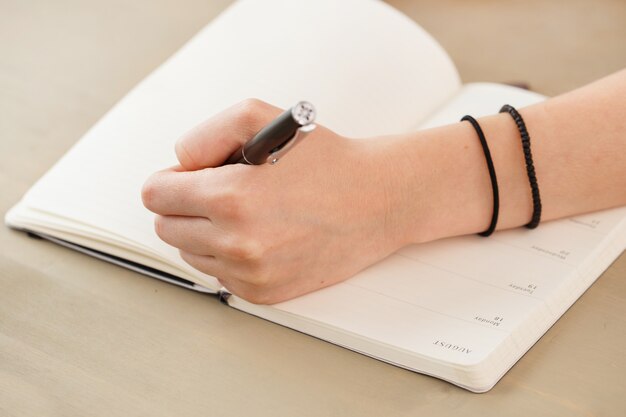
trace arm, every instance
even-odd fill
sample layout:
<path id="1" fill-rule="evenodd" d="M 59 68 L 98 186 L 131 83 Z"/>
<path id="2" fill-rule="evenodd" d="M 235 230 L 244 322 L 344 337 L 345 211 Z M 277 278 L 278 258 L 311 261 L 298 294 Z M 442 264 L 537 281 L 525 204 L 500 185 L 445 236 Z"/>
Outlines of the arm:
<path id="1" fill-rule="evenodd" d="M 531 136 L 531 145 L 543 206 L 542 221 L 550 220 L 601 209 L 626 204 L 626 88 L 626 69 L 577 90 L 520 110 Z M 483 231 L 489 226 L 492 210 L 492 191 L 482 149 L 475 132 L 468 122 L 452 125 L 395 138 L 399 147 L 388 152 L 398 152 L 398 158 L 406 164 L 402 169 L 411 172 L 407 167 L 428 164 L 419 172 L 420 178 L 411 177 L 406 193 L 421 189 L 421 195 L 430 196 L 431 202 L 414 202 L 409 211 L 427 212 L 428 224 L 422 224 L 412 231 L 411 241 L 420 241 Z M 532 200 L 518 130 L 509 114 L 497 114 L 478 119 L 488 141 L 498 178 L 500 194 L 500 213 L 498 230 L 521 226 L 529 222 L 532 214 Z"/>
<path id="2" fill-rule="evenodd" d="M 281 111 L 263 102 L 249 100 L 213 117 L 180 139 L 175 149 L 181 166 L 153 174 L 142 191 L 145 206 L 157 214 L 155 225 L 158 236 L 180 249 L 182 258 L 201 271 L 217 277 L 232 292 L 255 303 L 274 303 L 342 281 L 405 245 L 486 230 L 492 213 L 492 193 L 483 153 L 475 132 L 467 122 L 393 137 L 350 140 L 321 127 L 275 166 L 218 165 Z M 626 203 L 626 70 L 578 90 L 520 110 L 528 127 L 543 206 L 543 221 Z M 479 119 L 490 147 L 500 186 L 500 218 L 497 229 L 517 227 L 530 221 L 532 205 L 518 131 L 507 113 Z"/>

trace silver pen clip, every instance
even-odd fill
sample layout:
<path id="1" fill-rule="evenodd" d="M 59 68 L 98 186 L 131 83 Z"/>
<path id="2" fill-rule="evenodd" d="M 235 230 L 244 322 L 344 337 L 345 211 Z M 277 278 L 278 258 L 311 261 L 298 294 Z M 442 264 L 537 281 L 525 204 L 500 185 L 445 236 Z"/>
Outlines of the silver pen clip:
<path id="1" fill-rule="evenodd" d="M 285 144 L 279 149 L 271 154 L 270 155 L 267 160 L 268 163 L 273 164 L 277 163 L 294 145 L 300 141 L 316 128 L 316 125 L 312 123 L 299 127 L 293 137 Z"/>

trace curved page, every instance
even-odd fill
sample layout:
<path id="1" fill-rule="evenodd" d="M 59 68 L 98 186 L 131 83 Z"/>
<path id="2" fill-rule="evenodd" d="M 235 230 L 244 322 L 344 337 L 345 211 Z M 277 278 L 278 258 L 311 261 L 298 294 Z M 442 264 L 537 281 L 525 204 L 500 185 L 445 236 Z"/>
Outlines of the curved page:
<path id="1" fill-rule="evenodd" d="M 141 185 L 152 172 L 175 164 L 174 143 L 180 135 L 204 119 L 247 97 L 256 97 L 286 108 L 303 99 L 312 101 L 319 110 L 319 122 L 344 134 L 358 136 L 397 132 L 412 126 L 453 94 L 459 87 L 458 76 L 448 57 L 430 36 L 407 18 L 385 4 L 377 1 L 248 1 L 235 3 L 125 97 L 88 132 L 27 194 L 20 205 L 7 216 L 7 223 L 17 227 L 45 222 L 47 233 L 56 226 L 50 216 L 73 219 L 85 229 L 85 237 L 93 237 L 102 229 L 124 241 L 136 242 L 138 249 L 150 248 L 166 262 L 187 269 L 177 252 L 160 241 L 153 232 L 153 216 L 143 206 L 140 199 Z M 48 213 L 44 220 L 31 215 L 37 211 Z M 64 230 L 60 221 L 56 228 Z"/>

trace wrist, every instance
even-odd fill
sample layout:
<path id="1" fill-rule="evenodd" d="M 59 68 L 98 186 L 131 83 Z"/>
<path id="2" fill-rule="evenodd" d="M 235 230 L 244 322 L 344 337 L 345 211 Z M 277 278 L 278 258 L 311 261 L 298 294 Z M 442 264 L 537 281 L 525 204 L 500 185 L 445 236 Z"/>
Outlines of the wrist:
<path id="1" fill-rule="evenodd" d="M 438 128 L 420 131 L 405 135 L 378 138 L 373 146 L 386 168 L 389 205 L 394 212 L 389 214 L 396 219 L 393 232 L 399 246 L 430 241 L 446 237 L 482 232 L 489 226 L 493 209 L 493 194 L 482 148 L 474 130 L 469 123 L 458 123 Z"/>
<path id="2" fill-rule="evenodd" d="M 458 227 L 462 220 L 467 221 L 467 217 L 455 218 L 459 206 L 469 208 L 470 195 L 466 195 L 468 187 L 457 189 L 455 163 L 451 147 L 446 139 L 452 137 L 448 132 L 443 136 L 439 134 L 438 129 L 430 131 L 422 131 L 404 135 L 384 136 L 353 141 L 359 147 L 361 160 L 367 161 L 364 167 L 369 179 L 375 202 L 369 203 L 384 205 L 385 209 L 384 221 L 385 235 L 395 250 L 412 243 L 420 243 L 454 235 L 472 233 Z M 452 205 L 450 199 L 450 193 L 463 200 Z"/>
<path id="3" fill-rule="evenodd" d="M 406 137 L 407 151 L 405 158 L 407 165 L 417 167 L 415 177 L 408 185 L 419 192 L 420 204 L 413 209 L 420 210 L 421 220 L 413 230 L 413 242 L 423 242 L 448 237 L 482 232 L 488 228 L 493 214 L 493 192 L 483 150 L 475 131 L 469 123 L 457 123 L 451 125 L 419 132 Z"/>

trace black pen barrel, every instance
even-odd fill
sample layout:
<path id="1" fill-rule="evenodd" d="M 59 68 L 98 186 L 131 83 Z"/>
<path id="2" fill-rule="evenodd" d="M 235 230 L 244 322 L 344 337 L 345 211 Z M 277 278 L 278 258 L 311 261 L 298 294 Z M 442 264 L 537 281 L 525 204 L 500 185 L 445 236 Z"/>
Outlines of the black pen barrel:
<path id="1" fill-rule="evenodd" d="M 290 108 L 284 112 L 261 130 L 248 142 L 241 148 L 228 158 L 224 165 L 236 163 L 243 163 L 255 165 L 266 163 L 269 156 L 275 151 L 279 149 L 290 139 L 294 136 L 297 130 L 301 125 L 295 121 Z"/>

